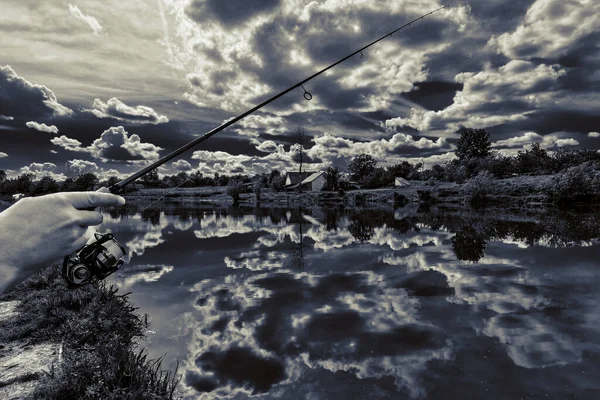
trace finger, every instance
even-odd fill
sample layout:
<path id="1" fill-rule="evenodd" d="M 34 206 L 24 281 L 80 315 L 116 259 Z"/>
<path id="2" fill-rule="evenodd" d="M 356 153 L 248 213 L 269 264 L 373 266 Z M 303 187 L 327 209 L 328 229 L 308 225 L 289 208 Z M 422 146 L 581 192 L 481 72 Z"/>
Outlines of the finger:
<path id="1" fill-rule="evenodd" d="M 82 249 L 86 244 L 88 240 L 85 236 L 82 236 L 76 240 L 70 247 L 70 252 L 69 250 L 68 254 L 71 254 Z"/>
<path id="2" fill-rule="evenodd" d="M 68 192 L 63 194 L 74 207 L 78 209 L 83 209 L 104 206 L 119 206 L 125 204 L 125 199 L 120 196 L 108 193 L 94 192 Z"/>
<path id="3" fill-rule="evenodd" d="M 82 226 L 95 226 L 101 224 L 103 221 L 103 216 L 100 212 L 96 211 L 77 211 L 77 223 Z"/>

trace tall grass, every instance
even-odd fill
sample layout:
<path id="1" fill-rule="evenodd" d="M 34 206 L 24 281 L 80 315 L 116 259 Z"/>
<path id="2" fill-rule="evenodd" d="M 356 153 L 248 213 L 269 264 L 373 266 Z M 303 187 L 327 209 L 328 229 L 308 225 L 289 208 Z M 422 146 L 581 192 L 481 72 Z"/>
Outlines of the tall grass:
<path id="1" fill-rule="evenodd" d="M 117 295 L 118 289 L 103 282 L 71 290 L 67 288 L 60 274 L 60 265 L 53 265 L 34 275 L 0 298 L 2 300 L 19 300 L 20 304 L 15 311 L 19 314 L 11 320 L 0 322 L 0 342 L 24 340 L 31 344 L 43 342 L 63 343 L 64 362 L 52 366 L 51 373 L 43 374 L 35 391 L 30 398 L 38 399 L 172 399 L 179 380 L 173 372 L 160 370 L 162 359 L 148 360 L 144 350 L 137 350 L 137 339 L 142 338 L 148 326 L 128 299 L 129 293 Z"/>

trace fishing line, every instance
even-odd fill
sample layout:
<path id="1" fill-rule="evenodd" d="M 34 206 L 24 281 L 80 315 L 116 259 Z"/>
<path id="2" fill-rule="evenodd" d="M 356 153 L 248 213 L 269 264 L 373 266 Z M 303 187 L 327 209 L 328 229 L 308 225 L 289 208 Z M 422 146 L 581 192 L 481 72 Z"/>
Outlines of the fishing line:
<path id="1" fill-rule="evenodd" d="M 183 185 L 192 179 L 192 176 L 189 177 L 181 183 L 160 197 L 140 211 L 141 212 L 145 211 L 147 209 L 165 197 Z"/>

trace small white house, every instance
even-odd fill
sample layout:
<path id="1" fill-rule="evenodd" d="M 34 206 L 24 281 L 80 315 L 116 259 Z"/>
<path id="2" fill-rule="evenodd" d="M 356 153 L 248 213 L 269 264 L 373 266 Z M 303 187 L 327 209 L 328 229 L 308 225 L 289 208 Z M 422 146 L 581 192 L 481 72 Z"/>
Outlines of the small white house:
<path id="1" fill-rule="evenodd" d="M 401 177 L 396 177 L 395 180 L 395 187 L 400 187 L 409 186 L 410 184 L 407 180 Z"/>
<path id="2" fill-rule="evenodd" d="M 13 200 L 16 201 L 26 196 L 22 193 L 16 193 L 18 194 L 13 194 L 12 197 Z"/>
<path id="3" fill-rule="evenodd" d="M 303 172 L 301 177 L 298 173 L 289 173 L 286 179 L 286 184 L 283 189 L 289 190 L 298 189 L 300 186 L 303 190 L 314 191 L 321 191 L 325 183 L 324 172 L 305 173 Z M 294 182 L 294 179 L 298 179 L 300 178 L 304 178 L 299 182 L 288 184 L 288 182 Z"/>

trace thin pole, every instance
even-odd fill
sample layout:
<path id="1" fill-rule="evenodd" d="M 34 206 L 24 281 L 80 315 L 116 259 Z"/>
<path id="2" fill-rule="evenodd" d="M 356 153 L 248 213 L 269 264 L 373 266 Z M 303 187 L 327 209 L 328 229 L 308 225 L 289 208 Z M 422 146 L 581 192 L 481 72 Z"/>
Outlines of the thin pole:
<path id="1" fill-rule="evenodd" d="M 212 136 L 265 106 L 325 72 L 382 40 L 424 18 L 449 6 L 444 4 L 444 6 L 425 14 L 407 23 L 372 42 L 323 69 L 279 93 L 229 121 L 228 121 L 206 133 L 198 138 L 179 148 L 137 172 L 117 183 L 109 188 L 110 192 L 117 193 L 125 186 L 141 177 L 147 173 L 160 166 L 184 152 L 194 147 Z"/>

